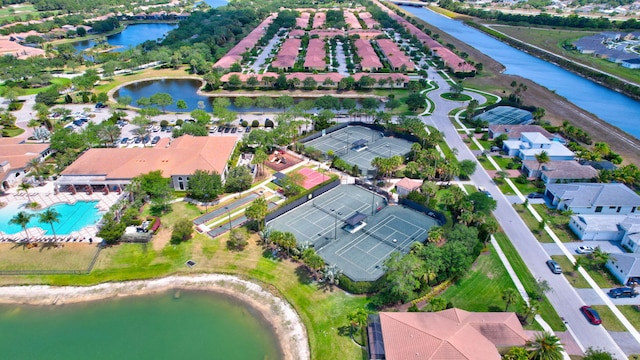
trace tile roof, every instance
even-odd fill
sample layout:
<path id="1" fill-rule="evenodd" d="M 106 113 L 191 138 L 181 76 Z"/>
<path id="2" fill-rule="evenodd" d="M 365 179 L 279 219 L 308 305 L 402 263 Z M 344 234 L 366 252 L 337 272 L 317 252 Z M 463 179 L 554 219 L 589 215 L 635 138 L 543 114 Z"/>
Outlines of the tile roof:
<path id="1" fill-rule="evenodd" d="M 408 70 L 413 70 L 414 66 L 411 61 L 397 45 L 393 40 L 389 39 L 378 39 L 377 42 L 380 48 L 380 49 L 387 59 L 387 60 L 393 68 L 398 69 L 404 65 Z"/>
<path id="2" fill-rule="evenodd" d="M 348 10 L 344 10 L 343 13 L 344 19 L 347 26 L 351 29 L 362 29 L 362 27 L 357 17 L 352 12 Z"/>
<path id="3" fill-rule="evenodd" d="M 379 313 L 384 345 L 386 360 L 396 360 L 415 359 L 419 360 L 444 359 L 452 359 L 497 360 L 502 359 L 496 347 L 522 346 L 526 343 L 527 337 L 515 313 L 474 313 L 454 308 L 434 313 L 420 312 L 413 313 L 383 312 Z"/>
<path id="4" fill-rule="evenodd" d="M 562 198 L 566 204 L 572 207 L 614 206 L 640 206 L 640 196 L 634 192 L 625 185 L 620 183 L 575 183 L 573 184 L 548 184 L 546 188 L 557 197 Z"/>
<path id="5" fill-rule="evenodd" d="M 359 57 L 361 58 L 360 64 L 362 69 L 365 70 L 379 69 L 383 67 L 383 66 L 371 44 L 368 40 L 362 39 L 357 39 L 354 43 Z"/>
<path id="6" fill-rule="evenodd" d="M 361 39 L 372 39 L 377 37 L 378 36 L 383 34 L 383 32 L 379 30 L 373 29 L 361 29 L 359 30 L 350 30 L 347 32 L 348 36 L 358 35 Z"/>
<path id="7" fill-rule="evenodd" d="M 304 63 L 304 68 L 317 69 L 321 70 L 326 68 L 326 64 L 325 59 L 326 55 L 325 48 L 324 49 L 325 44 L 324 40 L 320 39 L 310 39 L 307 49 L 306 57 Z"/>
<path id="8" fill-rule="evenodd" d="M 344 30 L 334 29 L 325 29 L 327 30 L 319 29 L 314 29 L 309 32 L 310 36 L 317 35 L 321 39 L 333 37 L 344 34 Z"/>
<path id="9" fill-rule="evenodd" d="M 3 179 L 9 173 L 2 174 L 4 170 L 9 170 L 22 169 L 26 168 L 29 161 L 42 155 L 40 154 L 44 152 L 51 146 L 49 144 L 23 143 L 24 139 L 12 138 L 0 138 L 0 167 L 0 178 Z M 5 162 L 8 164 L 8 168 L 3 169 Z"/>
<path id="10" fill-rule="evenodd" d="M 296 26 L 301 28 L 304 29 L 308 26 L 310 18 L 310 13 L 306 12 L 302 12 L 298 18 L 296 20 Z"/>
<path id="11" fill-rule="evenodd" d="M 227 69 L 237 62 L 241 62 L 243 53 L 253 48 L 266 32 L 267 28 L 275 18 L 277 14 L 272 14 L 253 30 L 219 60 L 214 64 L 213 68 L 218 68 Z"/>
<path id="12" fill-rule="evenodd" d="M 297 59 L 299 53 L 299 49 L 301 45 L 301 39 L 293 38 L 289 38 L 284 41 L 276 57 L 276 60 L 272 62 L 272 66 L 279 68 L 289 68 L 294 66 Z"/>
<path id="13" fill-rule="evenodd" d="M 489 126 L 489 130 L 494 134 L 494 137 L 503 134 L 507 134 L 508 139 L 519 139 L 522 133 L 529 132 L 536 132 L 549 139 L 554 137 L 553 135 L 542 127 L 538 125 L 506 125 L 494 124 Z"/>
<path id="14" fill-rule="evenodd" d="M 422 185 L 422 181 L 415 180 L 405 177 L 399 181 L 394 185 L 397 187 L 401 187 L 410 191 L 412 191 L 418 188 Z"/>
<path id="15" fill-rule="evenodd" d="M 326 13 L 324 12 L 317 12 L 314 17 L 313 22 L 313 28 L 315 29 L 323 27 L 326 21 Z"/>
<path id="16" fill-rule="evenodd" d="M 540 167 L 540 171 L 547 177 L 550 179 L 562 180 L 563 179 L 571 180 L 580 179 L 592 179 L 598 176 L 598 171 L 589 165 L 582 165 L 576 161 L 570 160 L 549 161 L 541 166 L 541 168 L 537 160 L 526 160 L 522 162 L 529 169 L 537 170 Z"/>
<path id="17" fill-rule="evenodd" d="M 104 176 L 106 180 L 115 179 L 130 179 L 141 174 L 160 169 L 165 177 L 176 175 L 191 175 L 197 170 L 217 171 L 220 175 L 224 172 L 228 160 L 235 146 L 237 138 L 228 136 L 212 137 L 197 137 L 185 135 L 173 140 L 167 147 L 139 148 L 94 148 L 87 151 L 62 172 L 62 176 L 83 175 L 99 175 Z"/>
<path id="18" fill-rule="evenodd" d="M 379 24 L 373 17 L 369 12 L 359 12 L 358 14 L 359 18 L 363 21 L 366 27 L 366 28 L 371 29 L 379 25 Z"/>

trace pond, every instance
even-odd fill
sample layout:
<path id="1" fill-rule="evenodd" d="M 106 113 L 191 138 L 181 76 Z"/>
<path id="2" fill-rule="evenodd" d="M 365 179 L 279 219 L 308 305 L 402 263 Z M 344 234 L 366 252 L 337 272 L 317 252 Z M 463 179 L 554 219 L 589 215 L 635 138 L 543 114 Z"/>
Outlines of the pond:
<path id="1" fill-rule="evenodd" d="M 117 298 L 96 302 L 48 307 L 0 305 L 0 331 L 3 335 L 3 357 L 7 359 L 94 359 L 229 359 L 281 359 L 282 355 L 277 339 L 270 325 L 255 311 L 237 300 L 217 293 L 181 291 L 179 298 L 173 296 L 174 292 L 135 297 Z"/>
<path id="2" fill-rule="evenodd" d="M 107 37 L 107 41 L 109 45 L 119 47 L 112 51 L 121 52 L 134 47 L 148 40 L 157 40 L 162 38 L 170 31 L 177 28 L 177 24 L 159 23 L 143 23 L 141 24 L 133 24 L 129 25 L 121 32 Z M 92 40 L 86 40 L 73 43 L 74 48 L 79 52 L 95 46 L 95 42 Z"/>
<path id="3" fill-rule="evenodd" d="M 114 99 L 123 96 L 130 96 L 132 100 L 131 106 L 136 106 L 136 101 L 143 97 L 149 97 L 157 93 L 167 93 L 171 95 L 174 101 L 172 105 L 164 107 L 167 111 L 180 112 L 190 112 L 199 108 L 209 112 L 213 110 L 213 97 L 198 95 L 197 91 L 202 85 L 201 80 L 191 79 L 157 79 L 159 80 L 140 81 L 123 86 L 114 93 Z M 232 104 L 228 110 L 239 112 L 266 112 L 281 111 L 281 109 L 252 107 L 246 108 L 239 108 Z M 187 104 L 187 110 L 178 109 L 176 103 L 179 100 L 184 100 Z M 295 104 L 305 98 L 294 98 Z M 360 101 L 356 99 L 356 106 L 361 108 Z M 316 111 L 320 109 L 312 109 L 312 111 Z"/>

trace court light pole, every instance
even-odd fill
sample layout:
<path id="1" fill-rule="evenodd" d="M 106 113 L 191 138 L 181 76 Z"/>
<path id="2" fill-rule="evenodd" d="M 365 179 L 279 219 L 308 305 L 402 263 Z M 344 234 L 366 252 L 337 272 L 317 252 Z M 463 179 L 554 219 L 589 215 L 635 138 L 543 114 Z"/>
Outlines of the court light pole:
<path id="1" fill-rule="evenodd" d="M 333 214 L 334 212 L 334 240 L 337 240 L 337 217 L 336 210 L 332 208 L 333 209 L 330 209 Z"/>
<path id="2" fill-rule="evenodd" d="M 228 213 L 229 225 L 229 230 L 231 233 L 232 229 L 231 216 L 230 211 L 228 207 L 229 206 L 225 206 L 224 208 L 227 212 Z"/>
<path id="3" fill-rule="evenodd" d="M 390 144 L 386 144 L 386 146 L 388 149 L 388 158 L 391 158 L 391 149 Z"/>
<path id="4" fill-rule="evenodd" d="M 348 155 L 350 145 L 349 140 L 351 132 L 349 131 L 345 132 L 347 133 L 347 152 L 346 152 Z"/>

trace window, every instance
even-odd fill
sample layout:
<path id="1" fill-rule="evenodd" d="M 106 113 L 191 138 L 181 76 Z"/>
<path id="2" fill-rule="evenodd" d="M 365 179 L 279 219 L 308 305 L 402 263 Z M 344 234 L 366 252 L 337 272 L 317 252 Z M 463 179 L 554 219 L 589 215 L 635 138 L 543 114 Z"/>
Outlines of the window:
<path id="1" fill-rule="evenodd" d="M 619 206 L 616 211 L 618 213 L 620 213 L 621 209 L 621 207 Z"/>
<path id="2" fill-rule="evenodd" d="M 182 181 L 183 180 L 182 177 L 178 177 L 178 181 Z"/>
<path id="3" fill-rule="evenodd" d="M 603 207 L 601 206 L 597 206 L 595 210 L 596 213 L 601 213 L 603 209 Z"/>

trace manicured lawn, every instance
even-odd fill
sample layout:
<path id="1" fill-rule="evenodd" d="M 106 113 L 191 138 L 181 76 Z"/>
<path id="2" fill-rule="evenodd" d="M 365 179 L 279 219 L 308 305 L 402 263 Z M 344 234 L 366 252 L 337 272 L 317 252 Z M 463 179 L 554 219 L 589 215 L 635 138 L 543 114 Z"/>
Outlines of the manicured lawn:
<path id="1" fill-rule="evenodd" d="M 626 329 L 613 313 L 607 306 L 601 305 L 595 305 L 591 307 L 596 310 L 599 314 L 601 318 L 602 322 L 601 326 L 603 326 L 609 331 L 623 332 L 627 330 Z M 585 317 L 585 326 L 595 326 L 590 324 Z"/>
<path id="2" fill-rule="evenodd" d="M 21 128 L 11 128 L 9 129 L 3 129 L 2 132 L 4 135 L 2 136 L 10 137 L 14 137 L 19 135 L 25 132 L 25 130 Z"/>
<path id="3" fill-rule="evenodd" d="M 452 302 L 454 306 L 468 311 L 485 312 L 494 312 L 505 311 L 506 304 L 502 297 L 502 292 L 506 289 L 511 288 L 516 289 L 512 281 L 494 250 L 492 246 L 488 246 L 488 251 L 481 254 L 476 261 L 468 274 L 447 289 L 441 296 L 448 301 Z M 518 299 L 510 306 L 509 311 L 519 311 L 517 304 L 521 302 L 522 298 L 518 295 Z"/>
<path id="4" fill-rule="evenodd" d="M 555 255 L 550 257 L 557 262 L 561 267 L 564 275 L 572 286 L 576 288 L 590 288 L 590 286 L 585 279 L 578 271 L 574 270 L 574 266 L 569 260 L 566 256 L 561 256 Z"/>
<path id="5" fill-rule="evenodd" d="M 471 96 L 464 94 L 459 94 L 451 93 L 447 92 L 440 95 L 442 98 L 453 101 L 458 101 L 462 102 L 472 100 Z"/>
<path id="6" fill-rule="evenodd" d="M 484 169 L 489 170 L 496 170 L 496 169 L 487 159 L 487 158 L 480 156 L 482 157 L 478 157 L 478 160 Z"/>
<path id="7" fill-rule="evenodd" d="M 637 310 L 631 306 L 618 306 L 618 308 L 632 325 L 637 329 L 640 328 L 640 311 Z"/>
<path id="8" fill-rule="evenodd" d="M 580 241 L 575 235 L 568 227 L 570 216 L 562 214 L 552 210 L 548 209 L 546 205 L 540 204 L 535 204 L 531 206 L 533 206 L 538 213 L 546 222 L 550 226 L 554 232 L 562 242 L 567 242 Z"/>
<path id="9" fill-rule="evenodd" d="M 528 293 L 531 293 L 536 287 L 536 280 L 530 272 L 528 268 L 504 233 L 497 233 L 495 237 L 520 280 Z M 549 302 L 545 296 L 540 303 L 539 313 L 546 322 L 556 331 L 563 331 L 566 329 L 563 322 L 553 307 Z"/>
<path id="10" fill-rule="evenodd" d="M 508 165 L 512 163 L 513 163 L 513 161 L 511 157 L 505 156 L 499 155 L 501 156 L 494 156 L 492 157 L 495 162 L 499 165 L 502 170 L 506 170 L 509 169 Z M 485 149 L 490 149 L 491 144 L 488 140 L 485 145 L 484 143 L 483 146 L 485 146 Z"/>
<path id="11" fill-rule="evenodd" d="M 514 207 L 520 216 L 527 225 L 532 232 L 535 237 L 541 242 L 546 243 L 552 243 L 553 239 L 544 231 L 539 228 L 540 224 L 524 205 L 520 204 L 516 204 Z"/>
<path id="12" fill-rule="evenodd" d="M 20 244 L 2 243 L 0 246 L 0 270 L 78 270 L 85 271 L 97 250 L 96 245 L 80 244 L 64 244 L 65 246 L 60 248 L 56 248 L 39 243 L 37 248 L 28 249 L 24 246 Z"/>

